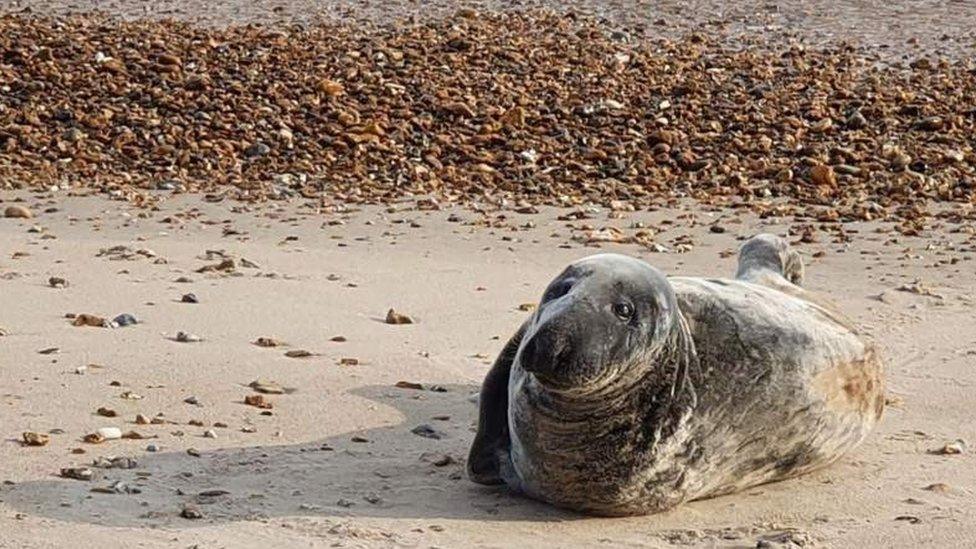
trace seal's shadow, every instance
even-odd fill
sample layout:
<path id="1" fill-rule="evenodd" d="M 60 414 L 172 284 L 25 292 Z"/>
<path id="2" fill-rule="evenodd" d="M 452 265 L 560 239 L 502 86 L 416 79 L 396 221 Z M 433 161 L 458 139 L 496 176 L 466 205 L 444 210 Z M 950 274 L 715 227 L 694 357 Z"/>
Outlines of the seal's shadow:
<path id="1" fill-rule="evenodd" d="M 0 487 L 0 500 L 22 513 L 61 520 L 122 527 L 190 526 L 226 522 L 300 516 L 411 518 L 423 519 L 530 520 L 572 520 L 580 516 L 512 495 L 505 488 L 477 486 L 467 479 L 463 462 L 472 437 L 471 421 L 476 415 L 475 405 L 467 401 L 477 386 L 446 386 L 447 392 L 416 391 L 374 385 L 355 390 L 354 394 L 397 409 L 406 417 L 402 424 L 340 435 L 314 442 L 295 445 L 244 447 L 205 452 L 198 458 L 181 451 L 138 456 L 137 469 L 96 469 L 96 479 L 90 482 L 56 478 Z M 110 494 L 91 492 L 92 488 L 110 486 L 118 480 L 141 491 L 137 494 Z M 419 437 L 410 430 L 425 422 L 445 434 L 441 439 Z M 205 518 L 193 521 L 178 516 L 186 504 L 197 505 Z M 469 414 L 442 422 L 430 419 L 447 409 L 470 410 Z M 91 456 L 112 454 L 106 445 L 82 459 L 73 460 L 78 464 L 90 463 Z M 368 442 L 354 442 L 353 436 L 364 437 Z M 451 457 L 450 463 L 444 464 L 444 455 Z"/>

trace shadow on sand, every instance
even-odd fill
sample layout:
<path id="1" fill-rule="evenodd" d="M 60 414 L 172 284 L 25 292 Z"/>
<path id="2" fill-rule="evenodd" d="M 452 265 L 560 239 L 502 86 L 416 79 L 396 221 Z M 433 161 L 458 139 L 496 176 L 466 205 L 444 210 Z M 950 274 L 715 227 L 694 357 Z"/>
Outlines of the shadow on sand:
<path id="1" fill-rule="evenodd" d="M 340 435 L 306 444 L 234 448 L 205 452 L 196 458 L 183 451 L 150 453 L 137 457 L 138 467 L 130 470 L 93 468 L 96 477 L 91 482 L 54 478 L 0 487 L 0 500 L 22 513 L 60 520 L 119 527 L 192 526 L 234 521 L 271 519 L 286 516 L 373 517 L 393 518 L 562 521 L 582 517 L 509 494 L 504 488 L 479 486 L 467 480 L 463 462 L 472 436 L 469 421 L 476 413 L 468 398 L 477 386 L 449 386 L 443 393 L 374 386 L 357 389 L 354 394 L 398 409 L 406 419 L 399 425 Z M 442 439 L 425 438 L 411 432 L 415 425 L 428 424 L 444 434 Z M 106 488 L 119 481 L 141 493 L 94 493 L 91 488 Z M 200 509 L 205 517 L 199 521 L 180 518 L 180 511 L 189 503 Z M 470 415 L 445 421 L 431 419 L 447 410 L 469 410 Z M 112 454 L 108 445 L 74 461 L 77 465 L 89 464 L 93 456 Z M 368 442 L 354 442 L 353 436 L 364 437 Z"/>

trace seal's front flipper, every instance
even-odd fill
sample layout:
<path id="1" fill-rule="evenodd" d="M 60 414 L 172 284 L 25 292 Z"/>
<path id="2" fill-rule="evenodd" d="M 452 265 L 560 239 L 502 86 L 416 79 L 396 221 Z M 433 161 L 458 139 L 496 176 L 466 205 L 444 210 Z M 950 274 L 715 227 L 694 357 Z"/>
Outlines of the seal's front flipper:
<path id="1" fill-rule="evenodd" d="M 524 324 L 504 347 L 484 380 L 480 394 L 478 430 L 469 453 L 467 466 L 468 474 L 472 481 L 482 484 L 500 484 L 504 482 L 499 457 L 506 455 L 510 447 L 510 441 L 508 425 L 508 385 L 512 364 L 521 342 L 525 329 Z"/>
<path id="2" fill-rule="evenodd" d="M 737 279 L 776 287 L 781 282 L 787 282 L 796 286 L 801 286 L 804 274 L 804 267 L 799 253 L 792 249 L 786 240 L 771 234 L 759 234 L 746 241 L 740 249 L 738 268 L 736 274 Z"/>

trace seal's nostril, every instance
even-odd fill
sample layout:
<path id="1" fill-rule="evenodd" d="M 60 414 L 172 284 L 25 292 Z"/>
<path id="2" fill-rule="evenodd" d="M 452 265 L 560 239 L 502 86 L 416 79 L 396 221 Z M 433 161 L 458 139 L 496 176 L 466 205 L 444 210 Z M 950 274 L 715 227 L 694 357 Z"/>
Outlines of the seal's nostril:
<path id="1" fill-rule="evenodd" d="M 543 303 L 563 297 L 572 289 L 576 281 L 574 278 L 567 278 L 558 281 L 548 288 L 543 297 Z"/>
<path id="2" fill-rule="evenodd" d="M 555 375 L 561 370 L 561 366 L 572 360 L 573 346 L 569 335 L 558 329 L 546 328 L 533 335 L 523 343 L 519 362 L 526 371 L 545 376 Z"/>

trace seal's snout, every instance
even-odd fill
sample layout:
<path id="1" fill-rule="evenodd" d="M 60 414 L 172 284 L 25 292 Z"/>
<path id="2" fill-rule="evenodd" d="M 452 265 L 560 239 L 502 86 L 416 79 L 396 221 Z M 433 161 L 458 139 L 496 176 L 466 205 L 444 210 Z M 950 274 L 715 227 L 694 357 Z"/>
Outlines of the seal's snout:
<path id="1" fill-rule="evenodd" d="M 569 361 L 573 355 L 573 345 L 572 336 L 558 323 L 549 323 L 540 327 L 531 337 L 524 341 L 521 351 L 521 364 L 525 370 L 547 380 L 557 377 L 563 365 Z"/>

